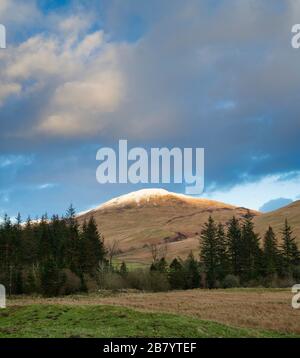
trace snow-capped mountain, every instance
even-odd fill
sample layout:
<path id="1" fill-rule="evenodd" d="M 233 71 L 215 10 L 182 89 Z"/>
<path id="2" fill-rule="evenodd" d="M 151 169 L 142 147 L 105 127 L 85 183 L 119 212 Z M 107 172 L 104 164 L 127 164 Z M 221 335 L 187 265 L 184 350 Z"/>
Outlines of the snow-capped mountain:
<path id="1" fill-rule="evenodd" d="M 192 197 L 186 195 L 173 193 L 163 189 L 142 189 L 113 199 L 91 210 L 79 215 L 79 222 L 94 216 L 100 231 L 104 235 L 106 242 L 117 240 L 122 252 L 120 259 L 146 262 L 151 260 L 151 255 L 149 248 L 151 244 L 168 244 L 168 253 L 169 257 L 180 256 L 185 256 L 192 250 L 196 255 L 199 250 L 199 233 L 210 214 L 218 222 L 226 223 L 232 216 L 241 217 L 246 213 L 247 209 L 237 207 L 217 201 Z M 253 215 L 260 215 L 256 211 Z"/>

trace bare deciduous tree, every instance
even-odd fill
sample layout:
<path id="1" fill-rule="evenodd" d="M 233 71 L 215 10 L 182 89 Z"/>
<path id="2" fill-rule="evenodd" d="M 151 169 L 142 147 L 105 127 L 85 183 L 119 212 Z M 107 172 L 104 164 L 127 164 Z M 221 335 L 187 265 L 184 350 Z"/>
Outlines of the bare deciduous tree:
<path id="1" fill-rule="evenodd" d="M 110 266 L 112 266 L 112 261 L 115 256 L 119 253 L 119 247 L 120 241 L 118 240 L 113 240 L 113 241 L 107 244 L 107 250 Z"/>
<path id="2" fill-rule="evenodd" d="M 153 262 L 159 261 L 161 258 L 165 258 L 167 254 L 168 250 L 168 244 L 166 243 L 162 244 L 152 244 L 151 243 L 150 248 L 152 259 Z"/>

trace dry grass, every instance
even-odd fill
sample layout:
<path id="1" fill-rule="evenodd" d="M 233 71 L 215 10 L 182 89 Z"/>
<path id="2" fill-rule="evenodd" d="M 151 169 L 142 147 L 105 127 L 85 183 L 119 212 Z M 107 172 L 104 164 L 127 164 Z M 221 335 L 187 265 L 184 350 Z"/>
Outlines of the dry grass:
<path id="1" fill-rule="evenodd" d="M 83 296 L 76 296 L 60 298 L 47 299 L 29 298 L 21 298 L 9 300 L 9 305 L 46 304 L 67 304 L 94 305 L 99 304 L 125 306 L 144 311 L 168 312 L 195 317 L 206 320 L 210 320 L 238 327 L 255 328 L 279 331 L 281 332 L 300 333 L 300 310 L 296 310 L 291 307 L 291 303 L 292 293 L 288 290 L 245 289 L 237 290 L 201 290 L 175 291 L 164 293 L 123 293 L 112 295 L 105 297 L 97 295 Z"/>
<path id="2" fill-rule="evenodd" d="M 151 252 L 148 247 L 149 244 L 160 244 L 173 237 L 179 232 L 185 235 L 187 239 L 175 242 L 170 242 L 168 246 L 167 259 L 170 260 L 177 256 L 185 258 L 192 250 L 197 257 L 199 250 L 199 234 L 204 224 L 208 219 L 209 215 L 212 215 L 216 222 L 222 222 L 224 225 L 233 216 L 240 218 L 245 214 L 247 210 L 243 208 L 233 207 L 227 204 L 199 199 L 192 199 L 186 202 L 172 197 L 155 202 L 152 201 L 146 204 L 138 206 L 119 207 L 103 210 L 93 210 L 78 218 L 80 222 L 85 218 L 89 218 L 90 214 L 94 216 L 100 230 L 104 235 L 107 244 L 115 240 L 119 241 L 122 254 L 118 255 L 118 260 L 129 262 L 148 263 L 152 261 Z M 292 226 L 299 245 L 300 243 L 300 200 L 274 212 L 264 214 L 253 211 L 254 216 L 255 230 L 263 237 L 270 224 L 280 239 L 280 231 L 284 223 L 285 218 L 288 218 L 289 222 Z"/>
<path id="3" fill-rule="evenodd" d="M 292 227 L 293 233 L 296 238 L 298 245 L 300 245 L 300 201 L 298 200 L 284 207 L 272 212 L 257 216 L 254 221 L 257 232 L 259 232 L 262 237 L 270 225 L 278 236 L 279 240 L 281 237 L 281 231 L 284 224 L 285 219 L 288 219 L 289 223 Z"/>
<path id="4" fill-rule="evenodd" d="M 114 207 L 108 210 L 93 210 L 79 217 L 79 223 L 93 215 L 101 232 L 105 238 L 107 245 L 115 240 L 119 242 L 119 247 L 123 253 L 117 256 L 119 261 L 148 263 L 152 261 L 151 252 L 148 246 L 152 244 L 164 244 L 165 239 L 174 237 L 179 232 L 185 235 L 188 239 L 181 241 L 168 243 L 167 259 L 169 260 L 177 256 L 185 257 L 192 251 L 197 255 L 199 251 L 199 233 L 211 214 L 217 222 L 226 223 L 233 215 L 239 218 L 246 214 L 247 209 L 242 208 L 238 208 L 222 203 L 201 199 L 191 199 L 187 202 L 177 199 L 167 197 L 163 200 L 155 202 L 152 201 L 144 205 L 125 207 Z M 260 215 L 257 212 L 253 212 L 254 215 Z"/>

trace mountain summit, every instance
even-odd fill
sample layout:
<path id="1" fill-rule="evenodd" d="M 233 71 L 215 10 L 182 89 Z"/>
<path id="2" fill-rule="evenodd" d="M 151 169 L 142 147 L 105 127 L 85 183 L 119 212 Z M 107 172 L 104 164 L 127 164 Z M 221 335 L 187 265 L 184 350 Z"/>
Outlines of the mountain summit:
<path id="1" fill-rule="evenodd" d="M 170 204 L 174 205 L 175 203 L 184 205 L 182 204 L 197 206 L 206 206 L 206 205 L 215 207 L 234 208 L 234 206 L 226 204 L 211 200 L 200 198 L 188 196 L 187 195 L 170 192 L 164 189 L 155 189 L 143 189 L 126 194 L 113 199 L 108 201 L 100 206 L 93 210 L 107 210 L 117 208 L 131 207 L 156 206 Z"/>
<path id="2" fill-rule="evenodd" d="M 121 253 L 119 258 L 127 261 L 144 262 L 151 262 L 151 254 L 149 248 L 151 244 L 168 245 L 168 257 L 185 256 L 191 251 L 195 251 L 195 255 L 199 250 L 199 233 L 210 215 L 218 222 L 226 223 L 233 216 L 240 218 L 247 213 L 247 209 L 208 199 L 193 197 L 182 194 L 173 193 L 163 189 L 142 189 L 110 200 L 94 209 L 79 215 L 79 222 L 94 216 L 100 230 L 104 235 L 106 242 L 118 241 Z M 259 215 L 258 212 L 253 211 L 253 215 Z"/>
<path id="3" fill-rule="evenodd" d="M 233 215 L 241 219 L 246 213 L 248 209 L 227 204 L 221 202 L 174 193 L 161 189 L 142 189 L 110 200 L 94 209 L 79 215 L 79 223 L 93 215 L 100 230 L 103 234 L 107 243 L 118 241 L 120 250 L 119 260 L 147 263 L 151 261 L 151 244 L 168 246 L 168 259 L 178 256 L 186 257 L 192 250 L 197 257 L 199 253 L 199 238 L 202 227 L 210 215 L 218 222 L 226 224 Z M 300 227 L 299 222 L 300 200 L 285 207 L 270 213 L 263 214 L 256 211 L 251 211 L 254 216 L 255 230 L 262 236 L 271 224 L 280 241 L 281 233 L 281 228 L 286 217 L 292 226 L 296 237 L 300 238 Z"/>

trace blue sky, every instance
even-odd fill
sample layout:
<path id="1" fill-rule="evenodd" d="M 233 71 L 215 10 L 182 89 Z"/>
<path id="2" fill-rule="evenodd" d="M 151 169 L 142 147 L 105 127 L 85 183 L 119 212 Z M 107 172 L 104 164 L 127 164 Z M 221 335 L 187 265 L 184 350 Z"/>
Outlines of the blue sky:
<path id="1" fill-rule="evenodd" d="M 205 147 L 205 177 L 206 189 L 203 196 L 259 210 L 266 202 L 281 202 L 278 198 L 297 200 L 300 194 L 300 169 L 299 122 L 300 51 L 291 48 L 291 26 L 300 21 L 300 6 L 298 1 L 246 1 L 154 0 L 150 2 L 135 0 L 41 1 L 0 0 L 0 22 L 7 27 L 7 49 L 0 51 L 0 215 L 7 213 L 13 217 L 19 210 L 23 216 L 60 213 L 72 202 L 79 211 L 88 209 L 115 196 L 142 188 L 142 185 L 101 185 L 96 182 L 96 151 L 103 146 L 115 146 L 119 139 L 127 138 L 131 146 Z M 179 192 L 184 190 L 183 186 L 170 185 L 163 188 Z"/>

